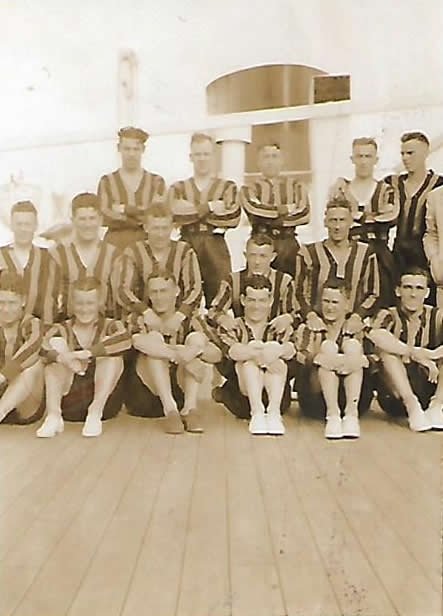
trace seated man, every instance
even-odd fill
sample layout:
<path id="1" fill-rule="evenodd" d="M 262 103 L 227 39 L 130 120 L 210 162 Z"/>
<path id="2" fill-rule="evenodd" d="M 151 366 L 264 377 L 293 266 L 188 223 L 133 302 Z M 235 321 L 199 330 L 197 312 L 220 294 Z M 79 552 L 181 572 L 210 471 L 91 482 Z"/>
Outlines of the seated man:
<path id="1" fill-rule="evenodd" d="M 42 354 L 46 361 L 45 373 L 47 418 L 37 432 L 37 437 L 53 437 L 64 430 L 63 420 L 74 421 L 84 421 L 82 436 L 92 437 L 99 436 L 102 431 L 102 420 L 116 416 L 123 404 L 123 361 L 122 354 L 131 347 L 130 336 L 120 321 L 103 317 L 100 313 L 100 282 L 90 276 L 74 281 L 72 293 L 73 317 L 59 324 L 55 324 L 46 334 L 42 346 Z"/>
<path id="2" fill-rule="evenodd" d="M 43 392 L 44 388 L 43 367 L 39 357 L 42 339 L 42 323 L 36 318 L 29 314 L 23 314 L 26 303 L 23 280 L 18 276 L 8 271 L 0 273 L 0 421 L 7 423 L 28 424 L 38 420 L 42 416 L 44 408 Z"/>
<path id="3" fill-rule="evenodd" d="M 250 417 L 249 430 L 251 434 L 265 434 L 282 435 L 286 431 L 281 416 L 282 412 L 287 409 L 290 403 L 287 362 L 294 356 L 295 350 L 290 338 L 293 331 L 289 325 L 280 333 L 270 326 L 269 316 L 273 299 L 272 294 L 272 285 L 269 279 L 262 275 L 253 275 L 245 281 L 245 288 L 240 300 L 244 308 L 244 316 L 235 319 L 235 328 L 227 330 L 220 326 L 218 331 L 226 356 L 235 362 L 235 371 L 238 381 L 232 379 L 229 384 L 232 391 L 229 401 L 223 400 L 232 413 L 241 418 Z"/>
<path id="4" fill-rule="evenodd" d="M 221 360 L 221 352 L 205 334 L 211 335 L 210 331 L 203 320 L 198 317 L 189 317 L 182 321 L 179 329 L 175 329 L 174 318 L 177 310 L 176 306 L 180 291 L 173 274 L 159 267 L 155 267 L 146 281 L 145 286 L 150 307 L 141 315 L 134 312 L 129 318 L 130 328 L 133 333 L 133 344 L 138 353 L 130 369 L 127 386 L 129 394 L 126 400 L 126 406 L 131 414 L 152 417 L 165 416 L 164 425 L 165 432 L 171 434 L 183 433 L 185 428 L 190 432 L 203 432 L 201 414 L 197 407 L 197 396 L 199 387 L 205 375 L 206 370 L 205 366 Z"/>
<path id="5" fill-rule="evenodd" d="M 324 324 L 322 330 L 311 329 L 308 323 L 300 324 L 295 336 L 296 355 L 296 377 L 295 382 L 301 412 L 311 417 L 326 418 L 325 437 L 335 439 L 344 437 L 355 438 L 360 437 L 359 413 L 368 409 L 372 396 L 372 389 L 367 382 L 363 386 L 364 368 L 368 366 L 368 360 L 364 355 L 360 339 L 363 334 L 351 334 L 346 331 L 346 320 L 350 305 L 349 294 L 345 281 L 338 279 L 330 279 L 325 282 L 321 295 L 321 307 L 318 315 Z"/>
<path id="6" fill-rule="evenodd" d="M 377 354 L 381 360 L 377 378 L 378 401 L 380 405 L 388 414 L 396 416 L 407 415 L 411 430 L 419 432 L 426 431 L 432 428 L 443 429 L 443 363 L 443 313 L 436 308 L 423 304 L 429 293 L 429 283 L 427 271 L 412 265 L 402 273 L 396 292 L 399 300 L 399 306 L 381 310 L 376 317 L 368 334 L 368 338 L 375 344 Z"/>

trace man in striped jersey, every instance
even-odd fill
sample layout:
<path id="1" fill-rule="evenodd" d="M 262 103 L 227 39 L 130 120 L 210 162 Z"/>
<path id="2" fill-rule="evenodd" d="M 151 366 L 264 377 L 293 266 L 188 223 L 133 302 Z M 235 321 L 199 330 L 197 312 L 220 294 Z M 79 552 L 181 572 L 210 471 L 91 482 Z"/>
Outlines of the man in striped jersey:
<path id="1" fill-rule="evenodd" d="M 14 204 L 11 209 L 11 227 L 14 238 L 13 243 L 0 247 L 0 271 L 8 271 L 22 278 L 23 282 L 26 301 L 24 312 L 38 317 L 42 320 L 45 326 L 51 325 L 55 320 L 57 305 L 57 267 L 50 257 L 48 250 L 34 245 L 33 241 L 37 227 L 37 209 L 31 201 L 22 201 Z"/>
<path id="2" fill-rule="evenodd" d="M 423 246 L 423 237 L 425 233 L 425 219 L 427 196 L 431 190 L 443 185 L 443 177 L 427 169 L 426 162 L 429 151 L 430 142 L 427 136 L 421 132 L 409 132 L 402 135 L 401 140 L 401 158 L 407 173 L 389 176 L 384 180 L 391 184 L 398 193 L 399 205 L 399 214 L 397 224 L 397 231 L 393 249 L 393 255 L 397 264 L 397 271 L 402 272 L 406 267 L 415 266 L 428 270 L 428 265 Z"/>
<path id="3" fill-rule="evenodd" d="M 399 306 L 381 310 L 374 320 L 371 329 L 367 335 L 375 346 L 375 353 L 380 359 L 377 388 L 379 405 L 389 414 L 395 416 L 407 416 L 411 430 L 419 432 L 426 431 L 432 428 L 443 430 L 443 312 L 424 303 L 429 291 L 427 272 L 417 267 L 409 267 L 402 274 L 396 291 L 399 301 Z"/>
<path id="4" fill-rule="evenodd" d="M 166 187 L 164 179 L 159 175 L 148 172 L 142 166 L 142 158 L 149 135 L 141 129 L 132 127 L 126 127 L 119 130 L 118 135 L 118 148 L 121 158 L 121 166 L 118 170 L 103 176 L 100 180 L 97 191 L 99 196 L 104 223 L 108 228 L 105 240 L 122 250 L 127 246 L 144 237 L 143 227 L 144 213 L 153 200 L 166 197 Z"/>
<path id="5" fill-rule="evenodd" d="M 99 232 L 102 220 L 99 201 L 96 195 L 91 193 L 80 193 L 73 198 L 72 206 L 73 239 L 65 243 L 61 243 L 50 249 L 50 253 L 58 268 L 57 285 L 57 292 L 59 308 L 59 319 L 65 319 L 73 315 L 72 296 L 73 283 L 78 280 L 87 276 L 96 278 L 100 283 L 100 303 L 102 313 L 108 316 L 115 316 L 116 306 L 114 289 L 117 283 L 117 249 L 111 244 L 100 239 Z"/>
<path id="6" fill-rule="evenodd" d="M 86 277 L 73 282 L 73 317 L 61 323 L 56 324 L 46 333 L 42 347 L 42 354 L 45 360 L 46 407 L 47 413 L 46 419 L 37 432 L 38 437 L 53 437 L 62 432 L 64 427 L 64 420 L 84 422 L 82 433 L 84 437 L 96 437 L 102 433 L 102 419 L 108 419 L 117 415 L 123 403 L 123 361 L 122 354 L 131 347 L 130 336 L 120 321 L 104 317 L 100 313 L 100 282 L 91 277 Z"/>
<path id="7" fill-rule="evenodd" d="M 42 364 L 39 358 L 43 331 L 42 323 L 37 318 L 25 313 L 26 299 L 23 279 L 11 272 L 4 271 L 0 272 L 0 421 L 7 423 L 26 424 L 36 421 L 42 416 L 44 408 L 43 401 L 44 381 Z"/>
<path id="8" fill-rule="evenodd" d="M 274 262 L 274 267 L 279 270 L 294 275 L 295 258 L 299 248 L 299 244 L 296 238 L 296 227 L 310 222 L 310 206 L 309 197 L 305 186 L 300 181 L 282 176 L 283 156 L 278 144 L 273 143 L 260 146 L 258 162 L 262 177 L 251 185 L 242 187 L 239 192 L 239 199 L 241 206 L 245 211 L 252 226 L 252 233 L 267 233 L 273 236 L 277 256 Z"/>
<path id="9" fill-rule="evenodd" d="M 352 205 L 353 225 L 350 231 L 350 238 L 369 244 L 376 254 L 380 268 L 381 302 L 382 306 L 391 306 L 395 301 L 394 291 L 397 278 L 395 272 L 395 262 L 388 246 L 389 229 L 395 224 L 399 211 L 398 192 L 389 184 L 383 180 L 377 181 L 374 177 L 374 168 L 378 161 L 377 152 L 378 148 L 375 139 L 361 137 L 353 140 L 351 157 L 355 170 L 355 176 L 350 180 L 342 177 L 338 178 L 330 192 L 330 198 L 343 197 Z"/>
<path id="10" fill-rule="evenodd" d="M 134 312 L 142 314 L 147 311 L 145 284 L 155 265 L 160 266 L 172 272 L 178 284 L 179 292 L 177 299 L 177 308 L 174 314 L 170 316 L 170 328 L 178 332 L 181 322 L 199 308 L 202 295 L 201 276 L 197 257 L 193 249 L 186 242 L 171 240 L 171 234 L 173 227 L 173 219 L 170 209 L 164 204 L 153 204 L 146 214 L 145 226 L 147 234 L 147 239 L 138 241 L 135 245 L 127 248 L 123 254 L 122 273 L 119 288 L 118 298 L 126 314 Z"/>
<path id="11" fill-rule="evenodd" d="M 201 133 L 196 133 L 192 135 L 190 157 L 194 172 L 191 178 L 174 183 L 169 190 L 169 203 L 174 215 L 174 220 L 181 230 L 181 239 L 189 243 L 195 251 L 199 260 L 204 286 L 204 293 L 208 307 L 217 292 L 220 282 L 227 277 L 231 269 L 230 255 L 224 236 L 225 231 L 238 225 L 240 218 L 240 208 L 236 200 L 236 184 L 232 181 L 214 177 L 215 155 L 215 145 L 211 136 Z"/>
<path id="12" fill-rule="evenodd" d="M 143 315 L 133 313 L 129 318 L 130 329 L 133 333 L 133 344 L 138 353 L 136 359 L 132 364 L 127 386 L 129 394 L 126 401 L 126 406 L 131 414 L 148 417 L 164 417 L 164 429 L 166 433 L 175 434 L 183 433 L 185 429 L 189 432 L 203 432 L 201 412 L 197 407 L 197 393 L 206 372 L 205 366 L 221 360 L 221 351 L 211 340 L 212 334 L 204 321 L 199 317 L 187 317 L 181 324 L 179 329 L 171 328 L 169 324 L 176 310 L 176 300 L 180 291 L 173 274 L 162 268 L 154 267 L 146 282 L 146 291 L 151 308 Z"/>
<path id="13" fill-rule="evenodd" d="M 360 437 L 359 413 L 366 411 L 369 407 L 372 396 L 372 384 L 365 376 L 364 368 L 368 367 L 368 361 L 363 352 L 362 342 L 363 334 L 349 334 L 346 329 L 346 316 L 349 310 L 349 291 L 344 280 L 330 278 L 325 283 L 322 289 L 319 314 L 325 327 L 315 332 L 305 322 L 299 326 L 294 337 L 296 350 L 296 377 L 295 381 L 301 413 L 307 416 L 324 419 L 326 416 L 325 438 L 338 439 L 343 437 L 356 438 Z"/>
<path id="14" fill-rule="evenodd" d="M 436 300 L 438 308 L 443 309 L 443 185 L 429 192 L 427 199 L 425 223 L 426 228 L 423 243 L 424 250 L 428 263 L 429 270 L 436 287 Z"/>
<path id="15" fill-rule="evenodd" d="M 228 409 L 239 418 L 250 418 L 249 429 L 251 434 L 264 434 L 283 435 L 285 430 L 281 415 L 288 407 L 290 403 L 287 362 L 294 356 L 295 350 L 290 338 L 293 331 L 290 326 L 278 334 L 275 329 L 270 327 L 269 316 L 272 303 L 272 286 L 270 280 L 262 275 L 254 275 L 245 280 L 245 290 L 241 297 L 245 315 L 237 318 L 233 329 L 227 330 L 220 326 L 218 332 L 225 355 L 235 362 L 235 370 L 237 378 L 230 383 L 233 393 Z"/>
<path id="16" fill-rule="evenodd" d="M 296 292 L 297 300 L 301 307 L 301 311 L 311 329 L 320 328 L 324 325 L 316 312 L 319 306 L 320 294 L 326 280 L 332 277 L 345 280 L 347 286 L 350 290 L 349 304 L 350 314 L 346 326 L 351 332 L 363 329 L 362 319 L 376 312 L 380 287 L 377 257 L 366 243 L 349 240 L 349 232 L 353 222 L 351 204 L 342 197 L 328 201 L 325 214 L 325 223 L 328 233 L 327 240 L 301 246 L 296 263 Z"/>

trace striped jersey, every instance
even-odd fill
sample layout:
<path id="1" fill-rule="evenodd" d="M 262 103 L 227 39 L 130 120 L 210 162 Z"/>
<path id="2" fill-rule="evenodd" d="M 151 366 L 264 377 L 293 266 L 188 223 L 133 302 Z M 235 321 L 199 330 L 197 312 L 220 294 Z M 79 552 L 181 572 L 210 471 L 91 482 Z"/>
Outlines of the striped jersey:
<path id="1" fill-rule="evenodd" d="M 443 312 L 435 307 L 424 305 L 421 314 L 414 317 L 412 317 L 399 307 L 392 307 L 380 310 L 374 319 L 371 325 L 371 329 L 383 329 L 389 331 L 403 343 L 414 346 L 434 349 L 443 344 Z"/>
<path id="2" fill-rule="evenodd" d="M 113 316 L 115 312 L 115 295 L 114 291 L 118 251 L 114 246 L 104 241 L 99 242 L 96 257 L 91 264 L 85 265 L 81 258 L 74 242 L 61 243 L 50 249 L 50 253 L 58 267 L 59 273 L 57 278 L 58 282 L 57 294 L 60 319 L 65 319 L 73 315 L 72 306 L 72 284 L 82 278 L 92 276 L 100 282 L 100 302 L 101 310 L 108 316 Z"/>
<path id="3" fill-rule="evenodd" d="M 231 272 L 228 278 L 221 282 L 218 293 L 212 302 L 207 315 L 210 322 L 216 323 L 219 317 L 231 309 L 235 317 L 243 316 L 244 310 L 240 300 L 240 296 L 245 293 L 245 283 L 249 275 L 247 269 L 237 272 Z M 270 272 L 268 277 L 272 285 L 273 300 L 269 318 L 272 319 L 277 316 L 288 313 L 294 316 L 299 312 L 299 308 L 295 298 L 295 290 L 294 281 L 290 275 L 271 268 Z"/>
<path id="4" fill-rule="evenodd" d="M 339 352 L 342 352 L 342 345 L 345 340 L 353 339 L 357 339 L 363 336 L 345 334 L 342 326 L 335 337 L 331 338 L 328 334 L 327 328 L 320 331 L 314 331 L 309 328 L 306 323 L 301 323 L 296 331 L 293 338 L 296 351 L 296 358 L 298 362 L 304 364 L 312 362 L 320 351 L 322 343 L 326 340 L 332 340 L 337 344 Z"/>
<path id="5" fill-rule="evenodd" d="M 135 312 L 142 313 L 148 308 L 145 291 L 145 282 L 155 266 L 159 264 L 148 242 L 140 239 L 134 246 L 128 246 L 123 254 L 121 278 L 118 293 L 118 300 L 127 313 Z M 188 316 L 199 307 L 202 296 L 202 289 L 201 274 L 196 254 L 187 242 L 171 240 L 169 252 L 166 263 L 160 264 L 173 273 L 180 290 L 177 300 L 177 310 Z"/>
<path id="6" fill-rule="evenodd" d="M 12 327 L 0 327 L 0 372 L 9 382 L 21 374 L 25 369 L 30 367 L 38 361 L 43 337 L 43 326 L 41 321 L 37 318 L 27 314 L 16 324 Z"/>
<path id="7" fill-rule="evenodd" d="M 195 181 L 192 177 L 172 184 L 168 193 L 168 200 L 174 215 L 174 222 L 184 230 L 188 226 L 197 223 L 208 226 L 208 228 L 220 228 L 224 229 L 236 227 L 240 220 L 240 208 L 237 202 L 237 188 L 234 181 L 215 178 L 201 191 Z M 224 207 L 221 213 L 212 210 L 212 205 L 216 202 L 222 202 Z"/>
<path id="8" fill-rule="evenodd" d="M 328 247 L 327 240 L 310 244 L 302 245 L 296 259 L 296 296 L 302 313 L 305 317 L 311 310 L 319 309 L 321 292 L 324 284 L 331 277 L 345 280 L 350 291 L 350 310 L 358 314 L 363 318 L 374 313 L 377 307 L 377 300 L 380 294 L 380 279 L 377 258 L 375 254 L 367 244 L 355 241 L 350 241 L 347 256 L 344 262 L 339 263 L 332 252 Z"/>
<path id="9" fill-rule="evenodd" d="M 233 329 L 228 330 L 221 326 L 217 327 L 217 334 L 220 340 L 222 350 L 227 357 L 230 349 L 236 343 L 247 344 L 257 339 L 252 328 L 247 322 L 244 316 L 235 318 L 235 324 Z M 275 341 L 281 344 L 286 342 L 290 342 L 293 334 L 293 330 L 292 326 L 288 326 L 283 332 L 277 333 L 268 322 L 264 328 L 261 336 L 260 341 L 265 342 Z"/>
<path id="10" fill-rule="evenodd" d="M 200 332 L 204 334 L 208 340 L 217 344 L 219 341 L 215 334 L 214 330 L 210 327 L 205 319 L 199 315 L 194 315 L 184 319 L 181 324 L 177 332 L 173 335 L 169 335 L 163 334 L 164 339 L 166 344 L 177 345 L 183 345 L 189 333 L 194 332 Z M 148 333 L 151 331 L 158 331 L 146 325 L 144 321 L 143 315 L 136 313 L 131 313 L 127 319 L 127 327 L 131 334 L 142 333 Z"/>
<path id="11" fill-rule="evenodd" d="M 99 182 L 97 192 L 100 200 L 102 213 L 104 217 L 104 224 L 111 230 L 141 229 L 143 222 L 143 215 L 154 199 L 164 199 L 166 195 L 166 185 L 164 179 L 159 175 L 143 170 L 143 176 L 137 189 L 134 193 L 124 182 L 119 170 L 103 176 Z M 112 204 L 125 205 L 124 213 L 115 212 L 112 208 Z"/>
<path id="12" fill-rule="evenodd" d="M 397 232 L 393 249 L 394 254 L 397 250 L 403 255 L 406 265 L 415 265 L 426 268 L 427 262 L 423 246 L 423 238 L 426 228 L 425 221 L 427 196 L 431 190 L 443 185 L 443 177 L 429 170 L 422 184 L 411 197 L 406 190 L 407 173 L 389 176 L 384 180 L 394 187 L 398 194 L 399 204 L 399 212 L 397 224 Z"/>
<path id="13" fill-rule="evenodd" d="M 76 335 L 75 330 L 75 317 L 53 325 L 44 336 L 41 353 L 43 357 L 48 363 L 56 361 L 58 353 L 53 348 L 50 342 L 51 338 L 62 338 L 66 343 L 69 351 L 89 350 L 93 357 L 117 356 L 122 354 L 131 347 L 131 339 L 129 334 L 122 322 L 114 319 L 100 316 L 94 325 L 93 332 L 92 343 L 86 348 L 81 344 Z"/>
<path id="14" fill-rule="evenodd" d="M 292 178 L 281 176 L 271 179 L 263 177 L 251 184 L 243 186 L 239 192 L 239 203 L 246 213 L 254 231 L 265 231 L 271 229 L 292 228 L 309 223 L 310 219 L 310 203 L 308 193 L 304 184 Z"/>
<path id="15" fill-rule="evenodd" d="M 23 267 L 21 263 L 16 259 L 13 244 L 0 247 L 0 272 L 5 270 L 22 277 L 26 298 L 26 303 L 24 309 L 25 314 L 31 314 L 41 319 L 46 326 L 55 322 L 57 311 L 57 268 L 46 248 L 32 246 L 27 264 Z"/>

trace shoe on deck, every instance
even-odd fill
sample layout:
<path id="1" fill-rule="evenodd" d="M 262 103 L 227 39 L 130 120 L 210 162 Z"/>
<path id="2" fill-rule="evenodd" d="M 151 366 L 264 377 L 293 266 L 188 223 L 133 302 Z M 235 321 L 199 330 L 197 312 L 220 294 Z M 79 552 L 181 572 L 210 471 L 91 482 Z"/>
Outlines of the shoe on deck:
<path id="1" fill-rule="evenodd" d="M 326 439 L 340 439 L 343 437 L 342 426 L 342 422 L 341 418 L 337 416 L 333 416 L 326 419 L 325 431 L 324 434 Z"/>
<path id="2" fill-rule="evenodd" d="M 443 411 L 441 406 L 430 406 L 424 413 L 428 421 L 433 429 L 438 430 L 443 430 Z"/>
<path id="3" fill-rule="evenodd" d="M 202 423 L 201 413 L 196 409 L 191 409 L 186 415 L 182 415 L 181 418 L 184 424 L 185 429 L 189 432 L 194 433 L 203 433 L 204 431 Z"/>
<path id="4" fill-rule="evenodd" d="M 268 434 L 273 435 L 285 435 L 285 427 L 280 414 L 268 414 L 266 419 L 267 423 Z"/>
<path id="5" fill-rule="evenodd" d="M 345 416 L 342 421 L 342 436 L 346 438 L 360 438 L 360 429 L 359 420 L 358 416 Z"/>
<path id="6" fill-rule="evenodd" d="M 42 438 L 50 438 L 55 437 L 58 433 L 62 433 L 64 429 L 64 423 L 62 417 L 55 417 L 47 416 L 40 428 L 36 432 L 37 437 Z"/>
<path id="7" fill-rule="evenodd" d="M 167 414 L 163 420 L 164 432 L 168 434 L 180 434 L 184 433 L 184 425 L 180 415 L 178 412 L 172 412 Z"/>
<path id="8" fill-rule="evenodd" d="M 99 437 L 102 433 L 102 420 L 98 417 L 93 417 L 87 416 L 87 417 L 82 430 L 82 435 L 85 437 Z"/>
<path id="9" fill-rule="evenodd" d="M 410 429 L 415 432 L 422 432 L 430 430 L 432 426 L 426 413 L 422 409 L 418 408 L 410 414 L 408 418 L 409 424 Z"/>
<path id="10" fill-rule="evenodd" d="M 249 432 L 254 435 L 259 435 L 268 434 L 268 427 L 267 418 L 264 413 L 256 413 L 252 415 L 249 424 Z"/>

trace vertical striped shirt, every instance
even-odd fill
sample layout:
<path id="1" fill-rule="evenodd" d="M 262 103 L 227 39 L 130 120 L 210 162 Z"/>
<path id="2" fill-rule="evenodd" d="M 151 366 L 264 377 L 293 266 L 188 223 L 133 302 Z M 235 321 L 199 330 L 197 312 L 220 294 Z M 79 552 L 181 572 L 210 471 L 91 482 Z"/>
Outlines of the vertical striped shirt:
<path id="1" fill-rule="evenodd" d="M 0 247 L 0 271 L 6 270 L 22 277 L 26 296 L 26 303 L 24 309 L 25 314 L 31 314 L 41 319 L 45 325 L 51 324 L 55 321 L 57 310 L 57 267 L 51 258 L 47 249 L 36 246 L 32 246 L 27 264 L 23 267 L 16 257 L 13 244 Z"/>
<path id="2" fill-rule="evenodd" d="M 123 255 L 121 279 L 118 294 L 118 300 L 127 313 L 135 312 L 142 313 L 148 308 L 145 290 L 145 282 L 155 266 L 159 264 L 148 242 L 141 239 L 134 245 L 126 248 Z M 162 264 L 168 270 L 173 273 L 180 290 L 177 300 L 177 310 L 188 316 L 198 309 L 202 296 L 202 289 L 201 274 L 196 254 L 187 242 L 171 240 L 169 252 L 166 264 Z"/>
<path id="3" fill-rule="evenodd" d="M 175 345 L 184 345 L 187 335 L 193 332 L 199 332 L 204 334 L 208 341 L 213 342 L 219 346 L 219 340 L 216 335 L 214 330 L 210 327 L 205 319 L 199 315 L 192 315 L 182 321 L 178 330 L 174 335 L 163 335 L 166 344 Z M 147 326 L 142 315 L 138 313 L 131 313 L 127 318 L 127 327 L 131 334 L 142 333 L 147 333 L 158 330 Z"/>
<path id="4" fill-rule="evenodd" d="M 9 382 L 21 374 L 23 370 L 35 364 L 38 360 L 42 342 L 43 332 L 43 326 L 39 319 L 28 314 L 23 317 L 17 324 L 10 328 L 0 327 L 0 372 Z"/>
<path id="5" fill-rule="evenodd" d="M 96 278 L 100 283 L 100 308 L 108 316 L 114 316 L 116 299 L 113 287 L 116 270 L 118 252 L 114 246 L 104 241 L 99 242 L 95 260 L 89 265 L 85 265 L 81 258 L 74 242 L 62 243 L 50 249 L 50 253 L 59 270 L 57 293 L 60 319 L 65 319 L 73 315 L 72 304 L 72 284 L 78 280 L 90 276 Z"/>
<path id="6" fill-rule="evenodd" d="M 304 364 L 311 363 L 320 351 L 322 343 L 326 340 L 332 340 L 326 328 L 319 331 L 314 331 L 309 328 L 306 323 L 301 323 L 295 332 L 293 338 L 296 351 L 296 358 L 298 362 Z M 344 323 L 333 340 L 338 346 L 339 352 L 343 352 L 342 347 L 344 341 L 351 339 L 359 339 L 363 337 L 362 334 L 356 335 L 344 333 L 343 329 Z"/>
<path id="7" fill-rule="evenodd" d="M 153 200 L 166 198 L 166 184 L 162 177 L 144 170 L 140 183 L 135 193 L 125 184 L 119 170 L 106 175 L 103 175 L 99 182 L 97 192 L 100 200 L 102 213 L 104 217 L 104 224 L 113 230 L 137 229 L 142 227 L 144 214 Z M 125 205 L 124 213 L 118 213 L 112 210 L 112 204 Z"/>
<path id="8" fill-rule="evenodd" d="M 220 228 L 224 229 L 236 227 L 240 220 L 240 208 L 237 202 L 237 188 L 234 181 L 215 178 L 201 191 L 192 177 L 173 184 L 169 189 L 168 200 L 174 215 L 174 222 L 185 231 L 188 226 L 197 223 L 208 226 L 208 228 Z M 225 208 L 221 214 L 211 210 L 212 203 L 222 201 Z"/>
<path id="9" fill-rule="evenodd" d="M 398 339 L 405 344 L 425 348 L 434 349 L 443 344 L 443 312 L 435 307 L 424 305 L 421 314 L 412 319 L 401 307 L 392 307 L 380 310 L 372 322 L 371 329 L 383 329 L 389 331 Z"/>
<path id="10" fill-rule="evenodd" d="M 217 330 L 217 334 L 220 340 L 222 352 L 228 357 L 230 348 L 236 343 L 246 344 L 257 339 L 252 328 L 247 322 L 244 316 L 235 318 L 235 325 L 233 329 L 227 330 L 223 326 L 219 326 Z M 293 334 L 293 330 L 292 326 L 288 326 L 283 332 L 277 333 L 268 322 L 263 330 L 261 338 L 259 340 L 263 342 L 267 342 L 274 341 L 282 344 L 286 342 L 291 342 Z"/>
<path id="11" fill-rule="evenodd" d="M 270 229 L 292 228 L 309 223 L 310 219 L 310 203 L 308 193 L 304 184 L 292 178 L 280 176 L 273 179 L 261 178 L 252 184 L 242 187 L 239 192 L 239 203 L 246 213 L 254 231 L 266 231 Z"/>
<path id="12" fill-rule="evenodd" d="M 296 259 L 296 297 L 304 316 L 319 307 L 323 285 L 331 277 L 344 279 L 350 291 L 350 310 L 358 314 L 363 318 L 374 313 L 377 307 L 377 300 L 380 294 L 380 281 L 378 264 L 376 256 L 367 244 L 360 242 L 350 241 L 347 259 L 342 263 L 338 263 L 325 241 L 302 245 Z"/>

